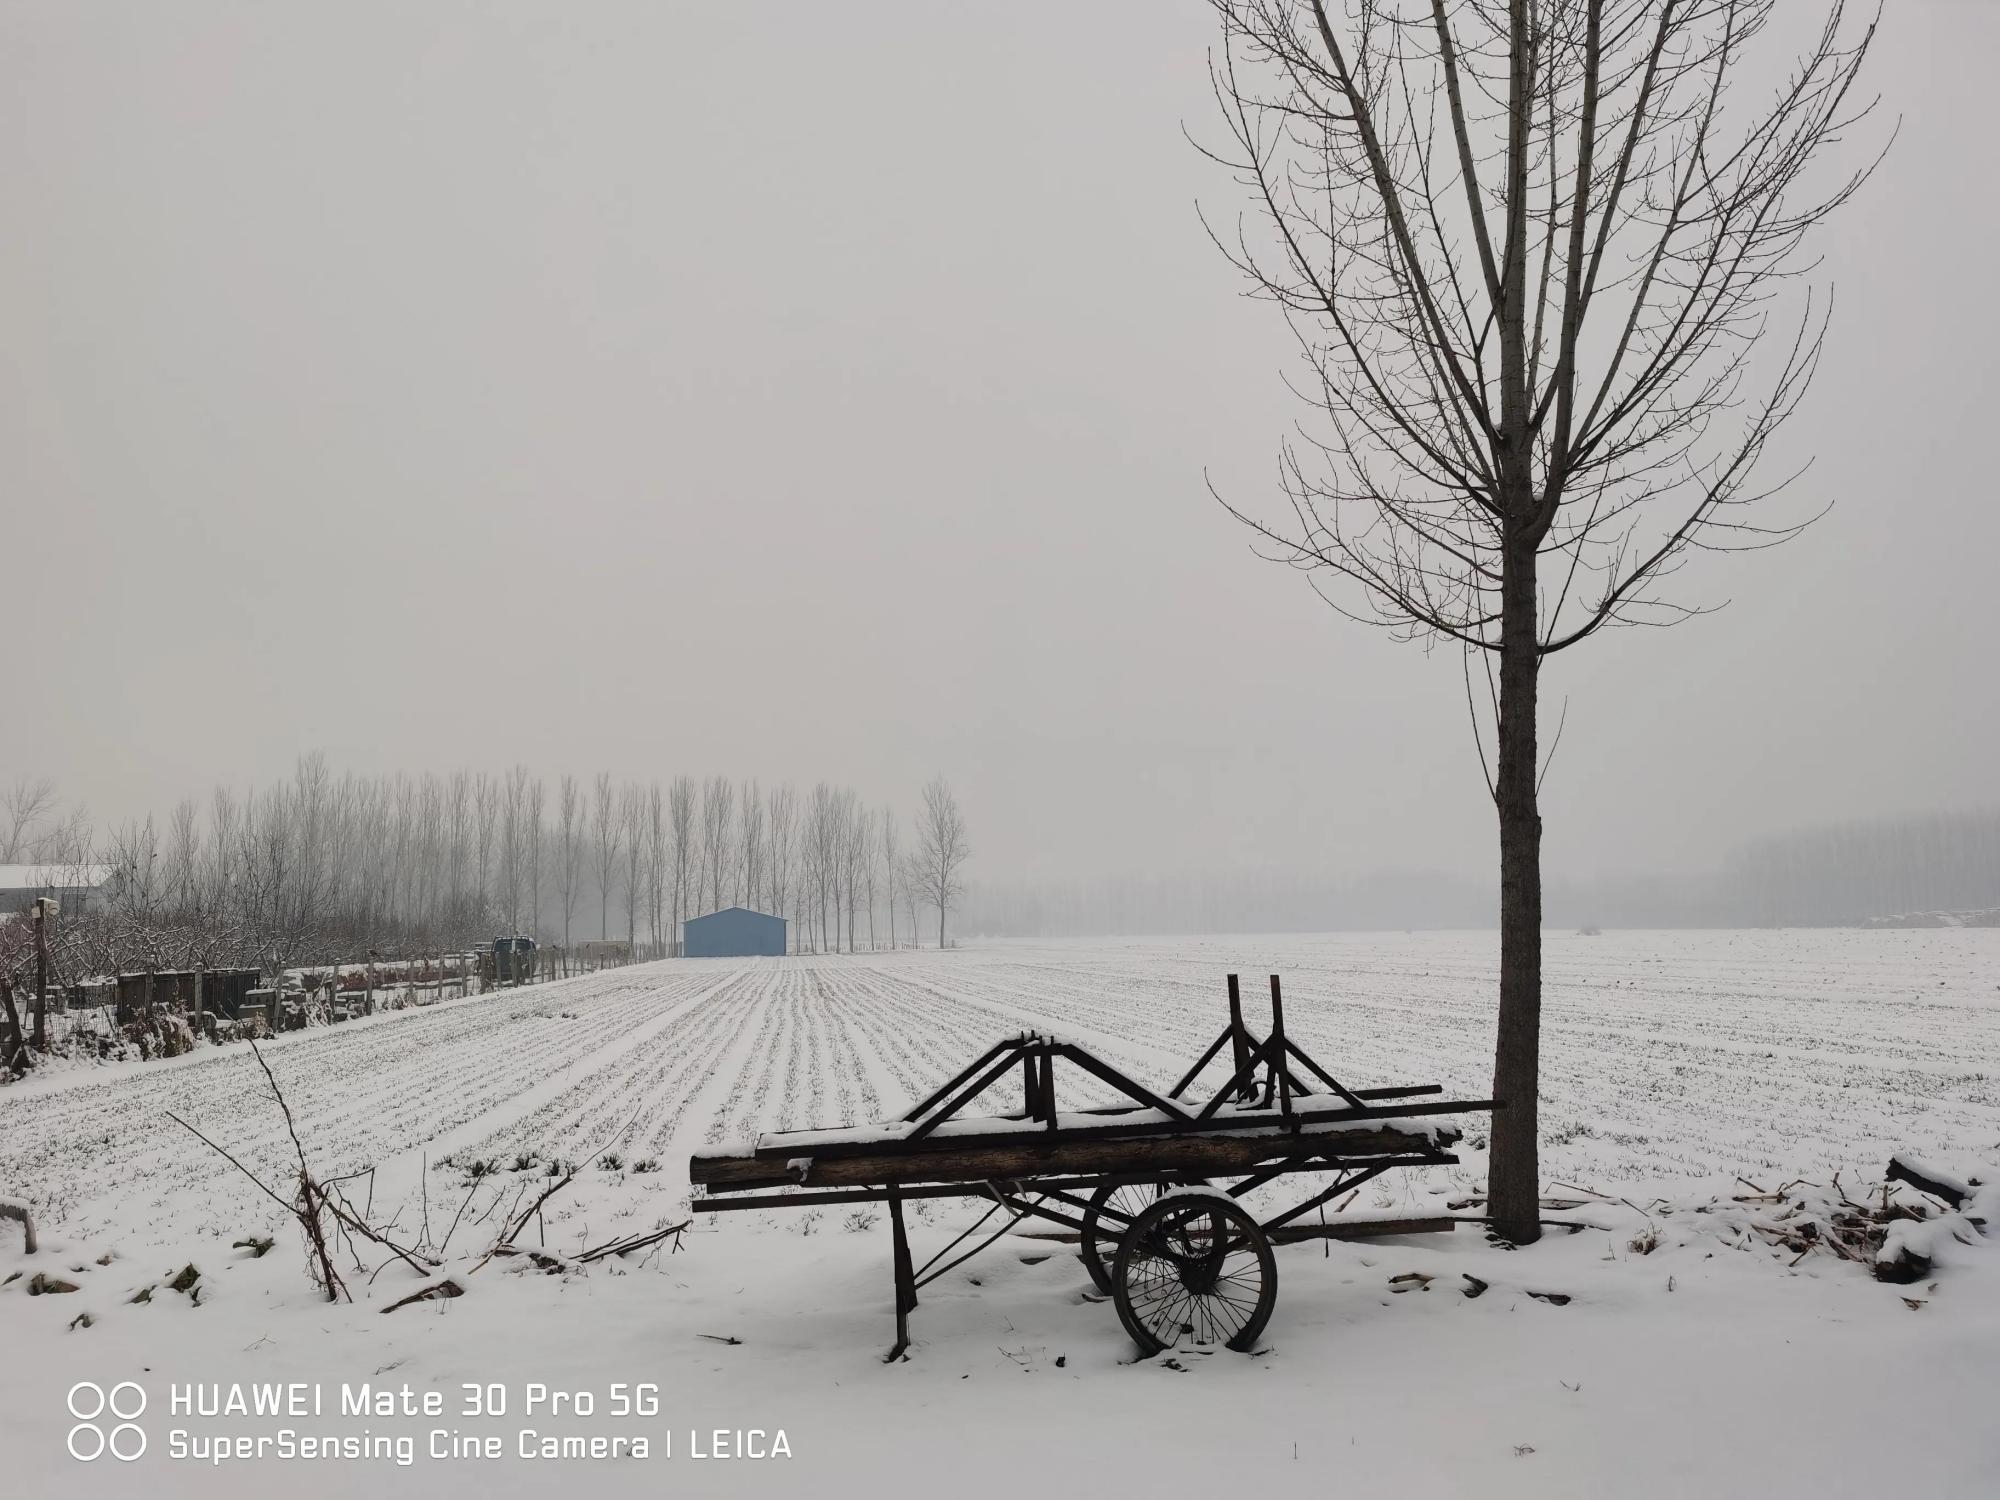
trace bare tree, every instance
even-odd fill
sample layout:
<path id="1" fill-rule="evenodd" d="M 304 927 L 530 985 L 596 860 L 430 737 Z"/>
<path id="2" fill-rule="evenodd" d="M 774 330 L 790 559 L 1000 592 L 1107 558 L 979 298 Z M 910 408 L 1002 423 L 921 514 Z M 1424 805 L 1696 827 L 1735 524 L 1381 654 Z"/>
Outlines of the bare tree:
<path id="1" fill-rule="evenodd" d="M 636 922 L 645 887 L 647 840 L 647 803 L 644 789 L 636 783 L 628 783 L 621 792 L 619 807 L 621 838 L 625 854 L 625 874 L 624 885 L 627 938 L 636 957 L 638 947 Z"/>
<path id="2" fill-rule="evenodd" d="M 194 905 L 194 883 L 197 872 L 197 858 L 201 840 L 198 808 L 193 798 L 183 798 L 175 807 L 170 817 L 168 837 L 166 895 L 183 912 Z"/>
<path id="3" fill-rule="evenodd" d="M 530 933 L 539 939 L 542 890 L 543 856 L 546 839 L 545 814 L 545 782 L 537 775 L 530 784 L 527 801 L 528 883 L 528 924 Z"/>
<path id="4" fill-rule="evenodd" d="M 55 783 L 45 778 L 33 778 L 23 775 L 8 788 L 0 807 L 0 864 L 27 860 L 33 854 L 38 830 L 53 813 L 57 803 Z"/>
<path id="5" fill-rule="evenodd" d="M 217 787 L 212 795 L 200 880 L 204 904 L 214 915 L 214 929 L 207 962 L 220 962 L 226 953 L 239 953 L 248 934 L 241 903 L 243 887 L 239 827 L 240 806 L 234 794 L 225 787 Z"/>
<path id="6" fill-rule="evenodd" d="M 764 864 L 771 911 L 775 914 L 794 918 L 788 925 L 796 928 L 795 889 L 797 823 L 797 796 L 794 788 L 788 784 L 775 789 L 769 797 L 766 818 L 767 834 Z M 792 940 L 796 945 L 798 934 L 794 930 Z"/>
<path id="7" fill-rule="evenodd" d="M 895 921 L 896 902 L 900 872 L 899 834 L 894 810 L 885 806 L 879 814 L 879 848 L 881 875 L 886 896 L 890 947 L 893 952 L 897 947 Z"/>
<path id="8" fill-rule="evenodd" d="M 659 947 L 663 938 L 663 910 L 668 852 L 668 839 L 664 797 L 659 783 L 655 780 L 646 792 L 646 856 L 650 935 L 657 954 L 666 951 Z"/>
<path id="9" fill-rule="evenodd" d="M 298 758 L 290 794 L 295 855 L 289 905 L 282 915 L 287 948 L 296 956 L 311 951 L 319 936 L 317 928 L 323 914 L 332 906 L 339 873 L 334 847 L 342 809 L 323 752 L 312 752 Z"/>
<path id="10" fill-rule="evenodd" d="M 941 775 L 925 785 L 917 829 L 916 874 L 923 898 L 938 909 L 939 949 L 944 949 L 947 913 L 962 892 L 960 869 L 970 853 L 960 809 L 945 779 Z"/>
<path id="11" fill-rule="evenodd" d="M 1541 662 L 1612 624 L 1668 624 L 1703 610 L 1667 598 L 1661 586 L 1694 551 L 1748 549 L 1782 542 L 1804 523 L 1766 515 L 1752 468 L 1805 393 L 1827 326 L 1809 296 L 1766 369 L 1752 358 L 1808 232 L 1854 193 L 1873 163 L 1812 180 L 1814 158 L 1865 112 L 1849 96 L 1875 28 L 1850 40 L 1837 2 L 1770 100 L 1740 112 L 1724 108 L 1743 59 L 1774 18 L 1774 0 L 1355 0 L 1337 20 L 1326 0 L 1215 0 L 1224 43 L 1210 70 L 1230 141 L 1212 154 L 1247 191 L 1252 221 L 1215 241 L 1259 296 L 1283 310 L 1306 361 L 1300 392 L 1323 426 L 1282 451 L 1283 519 L 1265 522 L 1231 506 L 1280 560 L 1307 571 L 1337 610 L 1408 639 L 1451 642 L 1480 657 L 1498 747 L 1487 767 L 1501 850 L 1501 979 L 1489 1193 L 1496 1224 L 1517 1243 L 1537 1237 L 1537 1109 L 1541 916 L 1538 689 Z"/>
<path id="12" fill-rule="evenodd" d="M 478 920 L 490 924 L 493 911 L 493 857 L 500 796 L 497 781 L 482 771 L 474 778 L 472 793 L 476 863 Z"/>
<path id="13" fill-rule="evenodd" d="M 673 932 L 671 940 L 677 953 L 682 940 L 683 922 L 690 913 L 689 906 L 693 896 L 690 887 L 695 851 L 695 788 L 691 777 L 679 776 L 671 783 L 668 793 L 669 834 L 673 869 Z"/>
<path id="14" fill-rule="evenodd" d="M 703 791 L 701 811 L 701 854 L 708 898 L 707 911 L 715 911 L 724 907 L 734 812 L 734 788 L 726 776 L 710 777 Z"/>
<path id="15" fill-rule="evenodd" d="M 416 787 L 408 776 L 398 772 L 384 793 L 392 807 L 388 814 L 390 833 L 386 867 L 379 870 L 385 915 L 394 920 L 416 911 L 414 880 L 416 864 L 414 852 L 417 835 L 417 808 Z"/>
<path id="16" fill-rule="evenodd" d="M 472 782 L 468 771 L 454 772 L 444 795 L 446 888 L 448 892 L 448 907 L 455 921 L 463 914 L 471 821 Z"/>
<path id="17" fill-rule="evenodd" d="M 558 792 L 558 824 L 557 879 L 563 914 L 563 945 L 567 962 L 571 941 L 571 927 L 582 870 L 584 833 L 579 787 L 574 776 L 566 774 L 560 780 Z"/>
<path id="18" fill-rule="evenodd" d="M 612 780 L 609 773 L 599 772 L 595 780 L 591 817 L 593 862 L 600 902 L 600 939 L 607 939 L 611 894 L 617 871 L 620 825 L 615 805 Z"/>
<path id="19" fill-rule="evenodd" d="M 837 872 L 841 805 L 838 792 L 826 782 L 814 785 L 807 805 L 803 853 L 803 895 L 811 901 L 809 928 L 813 935 L 814 952 L 827 947 L 827 916 L 830 903 L 837 903 Z"/>
<path id="20" fill-rule="evenodd" d="M 862 829 L 858 854 L 864 906 L 867 914 L 870 951 L 878 949 L 875 921 L 880 860 L 880 844 L 879 815 L 875 810 L 867 809 L 861 815 Z"/>
<path id="21" fill-rule="evenodd" d="M 91 862 L 91 851 L 94 835 L 92 822 L 87 807 L 75 805 L 64 819 L 43 831 L 29 847 L 30 857 L 51 868 L 72 870 Z"/>
<path id="22" fill-rule="evenodd" d="M 762 794 L 757 782 L 752 780 L 742 790 L 738 823 L 740 851 L 738 862 L 742 889 L 742 904 L 753 909 L 760 909 L 761 885 L 764 873 L 762 865 L 763 854 L 765 809 Z"/>
<path id="23" fill-rule="evenodd" d="M 867 876 L 874 844 L 871 815 L 851 788 L 843 793 L 843 811 L 840 833 L 840 873 L 847 919 L 847 946 L 850 953 L 857 951 L 857 920 L 864 894 L 868 889 Z"/>
<path id="24" fill-rule="evenodd" d="M 507 773 L 500 790 L 501 822 L 499 887 L 500 893 L 499 907 L 505 914 L 506 929 L 511 936 L 519 931 L 522 902 L 527 882 L 529 796 L 530 774 L 525 766 L 517 765 Z"/>
<path id="25" fill-rule="evenodd" d="M 920 949 L 919 908 L 923 898 L 923 885 L 916 852 L 912 851 L 900 864 L 895 873 L 896 888 L 906 902 L 908 908 L 913 947 Z"/>

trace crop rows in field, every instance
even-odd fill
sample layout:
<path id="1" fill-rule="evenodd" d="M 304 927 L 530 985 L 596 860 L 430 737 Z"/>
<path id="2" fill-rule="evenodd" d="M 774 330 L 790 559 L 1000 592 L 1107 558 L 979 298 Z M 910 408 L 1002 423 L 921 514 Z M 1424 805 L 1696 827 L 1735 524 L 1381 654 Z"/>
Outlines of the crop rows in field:
<path id="1" fill-rule="evenodd" d="M 1072 1037 L 1150 1086 L 1168 1086 L 1224 1024 L 1224 975 L 1240 970 L 1250 1024 L 1267 1024 L 1266 973 L 1284 974 L 1288 1031 L 1347 1083 L 1436 1082 L 1460 1098 L 1488 1092 L 1496 944 L 1490 935 L 1432 934 L 1069 944 L 962 952 L 656 964 L 284 1038 L 266 1048 L 321 1172 L 345 1171 L 418 1153 L 459 1163 L 604 1159 L 573 1210 L 595 1220 L 669 1211 L 686 1191 L 685 1156 L 768 1130 L 869 1122 L 898 1114 L 999 1037 L 1032 1028 Z M 2000 934 L 1670 933 L 1548 939 L 1543 1040 L 1545 1177 L 1604 1186 L 1880 1166 L 1891 1151 L 2000 1153 Z M 273 1181 L 289 1172 L 291 1145 L 255 1062 L 242 1047 L 0 1094 L 0 1191 L 29 1197 L 49 1221 L 79 1235 L 240 1231 L 277 1213 L 248 1182 L 164 1117 L 179 1112 Z M 1105 1102 L 1112 1091 L 1075 1070 L 1059 1070 L 1063 1108 Z M 1010 1074 L 967 1110 L 1015 1109 L 1018 1080 Z M 1481 1171 L 1475 1119 L 1458 1187 Z"/>
<path id="2" fill-rule="evenodd" d="M 999 1036 L 1033 1027 L 1075 1037 L 1140 1080 L 1163 1087 L 1210 1041 L 1224 1018 L 1225 973 L 1243 971 L 1246 1015 L 1261 1028 L 1269 1011 L 1264 973 L 1285 974 L 1288 1030 L 1345 1082 L 1438 1082 L 1458 1098 L 1488 1094 L 1494 951 L 1491 937 L 1430 935 L 1406 938 L 1229 940 L 1199 945 L 1130 943 L 795 961 L 715 994 L 698 1049 L 658 1065 L 645 1088 L 600 1079 L 602 1097 L 650 1094 L 625 1139 L 679 1174 L 685 1154 L 767 1130 L 872 1120 L 897 1113 Z M 1670 934 L 1550 941 L 1545 1012 L 1543 1123 L 1549 1176 L 1605 1183 L 1729 1175 L 1744 1169 L 1874 1168 L 1894 1148 L 1939 1149 L 2000 1134 L 2000 1012 L 1989 999 L 1995 956 L 1980 948 L 1947 960 L 1942 999 L 1932 950 L 1921 943 L 1839 953 L 1840 934 Z M 571 1124 L 615 1113 L 580 1086 L 560 1114 L 534 1122 L 572 1147 L 589 1133 Z M 1103 1102 L 1111 1091 L 1091 1078 L 1063 1073 L 1063 1107 Z M 1013 1109 L 1017 1084 L 1009 1075 L 968 1110 Z M 648 1050 L 683 1048 L 679 1034 L 661 1033 Z M 1475 1148 L 1482 1121 L 1466 1121 Z M 1220 1063 L 1201 1082 L 1220 1083 Z"/>
<path id="3" fill-rule="evenodd" d="M 700 986 L 698 977 L 619 970 L 542 987 L 295 1034 L 264 1045 L 264 1057 L 281 1084 L 317 1170 L 328 1176 L 378 1163 L 506 1106 L 545 1078 L 648 1025 Z M 262 1223 L 277 1211 L 252 1184 L 167 1117 L 177 1114 L 268 1181 L 287 1182 L 297 1168 L 291 1142 L 262 1070 L 243 1044 L 43 1090 L 24 1089 L 1 1098 L 0 1181 L 30 1200 L 45 1220 L 80 1235 L 99 1235 L 192 1216 L 225 1229 Z"/>
<path id="4" fill-rule="evenodd" d="M 2000 936 L 1978 932 L 1876 933 L 1813 932 L 1549 935 L 1545 960 L 1542 1120 L 1545 1175 L 1604 1183 L 1731 1175 L 1747 1168 L 1795 1171 L 1879 1170 L 1892 1150 L 2000 1153 Z M 1488 1094 L 1497 942 L 1491 934 L 1235 939 L 1199 944 L 1082 945 L 1023 954 L 1017 983 L 1076 988 L 1111 998 L 1178 1050 L 1213 1026 L 1225 972 L 1241 966 L 1252 1020 L 1264 1016 L 1262 973 L 1284 973 L 1288 1029 L 1346 1082 L 1438 1081 L 1460 1097 Z M 1061 953 L 1061 975 L 1038 973 Z"/>

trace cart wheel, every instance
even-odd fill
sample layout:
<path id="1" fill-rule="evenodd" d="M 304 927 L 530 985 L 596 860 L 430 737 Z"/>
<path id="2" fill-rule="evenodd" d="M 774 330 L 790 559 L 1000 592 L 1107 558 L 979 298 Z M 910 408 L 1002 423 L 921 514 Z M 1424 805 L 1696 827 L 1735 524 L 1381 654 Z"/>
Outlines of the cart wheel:
<path id="1" fill-rule="evenodd" d="M 1119 1244 L 1131 1222 L 1174 1186 L 1206 1186 L 1206 1179 L 1175 1173 L 1165 1182 L 1159 1176 L 1109 1178 L 1093 1192 L 1081 1235 L 1080 1254 L 1088 1274 L 1098 1290 L 1108 1296 L 1114 1294 L 1113 1264 Z"/>
<path id="2" fill-rule="evenodd" d="M 1116 1305 L 1123 1324 L 1144 1355 L 1153 1355 L 1186 1341 L 1198 1345 L 1219 1343 L 1242 1352 L 1252 1347 L 1266 1325 L 1275 1303 L 1277 1275 L 1268 1239 L 1245 1209 L 1223 1191 L 1207 1189 L 1172 1193 L 1140 1212 L 1121 1241 L 1113 1265 Z"/>

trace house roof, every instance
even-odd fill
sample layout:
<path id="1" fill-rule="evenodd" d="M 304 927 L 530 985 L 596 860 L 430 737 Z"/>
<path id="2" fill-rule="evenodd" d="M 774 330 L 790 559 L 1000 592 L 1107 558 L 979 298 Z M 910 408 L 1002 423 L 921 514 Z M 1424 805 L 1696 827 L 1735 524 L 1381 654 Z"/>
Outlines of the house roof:
<path id="1" fill-rule="evenodd" d="M 0 890 L 88 890 L 104 885 L 113 872 L 113 866 L 106 864 L 0 864 Z"/>
<path id="2" fill-rule="evenodd" d="M 760 912 L 739 906 L 733 906 L 708 913 L 702 916 L 688 919 L 690 921 L 702 921 L 713 917 L 734 914 L 745 914 L 755 916 L 766 920 L 783 922 L 784 918 L 772 914 Z"/>

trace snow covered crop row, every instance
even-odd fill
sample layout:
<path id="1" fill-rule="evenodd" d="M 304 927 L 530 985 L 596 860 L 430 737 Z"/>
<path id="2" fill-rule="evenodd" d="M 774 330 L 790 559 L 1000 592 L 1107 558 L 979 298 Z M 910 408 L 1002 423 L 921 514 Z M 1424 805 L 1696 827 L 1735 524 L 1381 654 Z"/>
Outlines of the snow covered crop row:
<path id="1" fill-rule="evenodd" d="M 450 1199 L 472 1177 L 603 1156 L 563 1213 L 595 1224 L 663 1218 L 686 1202 L 685 1156 L 763 1130 L 868 1122 L 898 1113 L 995 1038 L 1031 1027 L 1074 1035 L 1137 1078 L 1168 1084 L 1222 1025 L 1225 974 L 1242 972 L 1247 1016 L 1263 1024 L 1265 974 L 1284 974 L 1289 1030 L 1346 1083 L 1436 1082 L 1464 1098 L 1486 1093 L 1494 952 L 1488 934 L 1097 942 L 746 962 L 673 960 L 282 1037 L 265 1047 L 321 1173 L 375 1169 L 383 1201 Z M 1896 1150 L 1941 1154 L 2000 1144 L 2000 932 L 1614 933 L 1549 939 L 1543 1119 L 1548 1177 L 1621 1193 L 1638 1186 L 1881 1169 Z M 266 1177 L 282 1175 L 290 1147 L 261 1072 L 239 1044 L 176 1059 L 31 1082 L 0 1095 L 0 1185 L 69 1237 L 178 1245 L 192 1236 L 268 1232 L 278 1212 L 247 1180 L 165 1118 L 178 1113 Z M 1437 1189 L 1475 1189 L 1482 1166 L 1475 1120 L 1464 1166 Z M 1087 1078 L 1064 1084 L 1064 1108 L 1103 1099 Z M 1014 1108 L 1011 1078 L 977 1108 Z"/>

